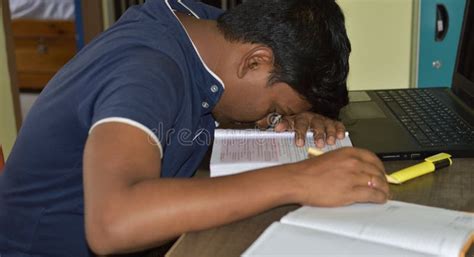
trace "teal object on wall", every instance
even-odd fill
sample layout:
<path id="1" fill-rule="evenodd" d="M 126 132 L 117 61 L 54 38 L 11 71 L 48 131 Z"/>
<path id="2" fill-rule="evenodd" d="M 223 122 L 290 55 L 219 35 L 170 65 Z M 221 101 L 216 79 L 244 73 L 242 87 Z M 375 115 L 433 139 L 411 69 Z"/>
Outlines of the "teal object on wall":
<path id="1" fill-rule="evenodd" d="M 466 1 L 464 0 L 420 0 L 420 27 L 418 71 L 418 79 L 417 84 L 419 88 L 428 87 L 449 87 L 451 86 L 457 51 Z"/>

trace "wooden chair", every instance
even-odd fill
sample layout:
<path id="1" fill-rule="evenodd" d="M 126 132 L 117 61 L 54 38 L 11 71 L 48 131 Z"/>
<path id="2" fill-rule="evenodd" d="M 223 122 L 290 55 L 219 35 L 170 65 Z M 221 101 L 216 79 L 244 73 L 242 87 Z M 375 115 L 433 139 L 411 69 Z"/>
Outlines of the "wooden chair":
<path id="1" fill-rule="evenodd" d="M 12 21 L 12 29 L 15 51 L 18 85 L 21 90 L 26 90 L 41 91 L 46 84 L 61 67 L 74 56 L 76 52 L 75 33 L 75 28 L 74 21 L 38 20 L 31 20 L 20 19 Z"/>

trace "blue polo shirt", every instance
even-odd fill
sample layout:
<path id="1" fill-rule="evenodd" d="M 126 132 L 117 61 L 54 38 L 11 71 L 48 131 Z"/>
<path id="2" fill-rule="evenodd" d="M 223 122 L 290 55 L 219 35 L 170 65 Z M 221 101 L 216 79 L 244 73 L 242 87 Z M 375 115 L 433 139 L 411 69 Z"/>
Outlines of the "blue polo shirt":
<path id="1" fill-rule="evenodd" d="M 189 177 L 193 175 L 208 148 L 216 125 L 211 112 L 224 90 L 224 84 L 204 63 L 173 10 L 182 12 L 204 19 L 216 19 L 221 11 L 201 3 L 188 0 L 147 0 L 144 5 L 130 8 L 117 23 L 83 49 L 55 75 L 38 98 L 22 127 L 0 180 L 0 257 L 27 256 L 91 256 L 85 239 L 83 197 L 82 162 L 84 146 L 91 129 L 98 124 L 109 122 L 122 122 L 147 132 L 150 139 L 162 152 L 162 177 Z"/>

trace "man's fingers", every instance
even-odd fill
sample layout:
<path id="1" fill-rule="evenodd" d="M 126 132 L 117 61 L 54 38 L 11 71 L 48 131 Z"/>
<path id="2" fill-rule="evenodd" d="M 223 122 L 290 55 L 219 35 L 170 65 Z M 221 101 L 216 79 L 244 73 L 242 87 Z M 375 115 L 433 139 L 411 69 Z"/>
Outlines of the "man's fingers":
<path id="1" fill-rule="evenodd" d="M 366 186 L 375 190 L 378 190 L 384 193 L 388 196 L 389 194 L 389 188 L 387 183 L 384 177 L 382 177 L 379 175 L 374 175 L 366 173 L 363 173 L 355 177 L 353 184 L 354 182 L 354 187 Z"/>
<path id="2" fill-rule="evenodd" d="M 275 126 L 274 130 L 277 132 L 281 132 L 285 131 L 292 130 L 292 125 L 288 119 L 284 118 L 282 118 L 279 123 Z"/>
<path id="3" fill-rule="evenodd" d="M 343 148 L 347 151 L 351 151 L 348 153 L 352 153 L 352 155 L 360 160 L 365 163 L 370 163 L 374 165 L 385 175 L 385 169 L 383 164 L 381 160 L 372 152 L 368 150 L 359 148 L 347 147 L 349 148 Z"/>
<path id="4" fill-rule="evenodd" d="M 335 123 L 333 120 L 329 119 L 324 119 L 324 123 L 326 138 L 326 143 L 332 145 L 335 143 L 336 137 L 336 128 Z"/>
<path id="5" fill-rule="evenodd" d="M 330 144 L 331 145 L 335 144 L 337 138 L 338 139 L 343 139 L 345 136 L 345 131 L 346 131 L 345 127 L 342 122 L 333 120 L 331 119 L 323 118 L 325 119 L 315 119 L 318 121 L 323 121 L 324 123 L 324 129 L 326 136 L 326 143 Z"/>
<path id="6" fill-rule="evenodd" d="M 314 141 L 317 147 L 321 148 L 324 147 L 325 143 L 325 127 L 322 119 L 318 118 L 313 118 L 311 121 L 311 130 L 313 131 L 313 135 Z"/>
<path id="7" fill-rule="evenodd" d="M 360 149 L 357 151 L 359 154 L 358 161 L 352 162 L 350 166 L 357 166 L 357 169 L 354 169 L 355 172 L 354 175 L 356 177 L 354 183 L 355 186 L 361 186 L 365 185 L 381 191 L 388 195 L 389 193 L 389 187 L 385 175 L 385 171 L 383 165 L 379 159 L 375 155 L 369 151 Z M 354 167 L 347 167 L 350 168 L 356 168 Z"/>
<path id="8" fill-rule="evenodd" d="M 294 129 L 295 127 L 295 141 L 296 145 L 301 147 L 304 146 L 305 142 L 306 134 L 310 125 L 308 120 L 305 118 L 299 118 L 295 120 Z"/>
<path id="9" fill-rule="evenodd" d="M 343 123 L 339 121 L 336 121 L 335 123 L 336 135 L 338 139 L 343 139 L 345 136 L 346 129 Z"/>
<path id="10" fill-rule="evenodd" d="M 367 175 L 376 176 L 381 177 L 379 178 L 385 179 L 385 172 L 383 168 L 381 168 L 378 164 L 371 162 L 363 161 L 362 160 L 360 165 L 359 163 L 359 167 L 358 170 L 362 173 L 366 173 Z"/>
<path id="11" fill-rule="evenodd" d="M 345 127 L 341 122 L 330 119 L 318 114 L 312 113 L 304 113 L 302 114 L 283 117 L 279 124 L 274 127 L 275 131 L 280 132 L 290 130 L 295 130 L 296 134 L 295 140 L 297 146 L 303 146 L 304 144 L 306 133 L 309 127 L 314 132 L 314 142 L 317 147 L 322 148 L 326 143 L 331 144 L 335 144 L 336 140 L 344 138 L 345 134 Z"/>
<path id="12" fill-rule="evenodd" d="M 363 160 L 366 162 L 376 166 L 383 174 L 381 175 L 385 176 L 385 168 L 381 160 L 373 153 L 367 150 L 365 150 L 365 153 L 367 154 L 362 155 Z"/>
<path id="13" fill-rule="evenodd" d="M 368 186 L 372 187 L 377 190 L 381 191 L 386 194 L 387 199 L 388 198 L 390 194 L 390 191 L 389 186 L 385 178 L 385 176 L 382 177 L 378 176 L 374 176 L 370 178 L 370 185 Z"/>
<path id="14" fill-rule="evenodd" d="M 366 186 L 358 186 L 354 187 L 351 193 L 351 197 L 354 202 L 366 202 L 381 203 L 385 203 L 388 199 L 388 194 L 380 190 Z"/>

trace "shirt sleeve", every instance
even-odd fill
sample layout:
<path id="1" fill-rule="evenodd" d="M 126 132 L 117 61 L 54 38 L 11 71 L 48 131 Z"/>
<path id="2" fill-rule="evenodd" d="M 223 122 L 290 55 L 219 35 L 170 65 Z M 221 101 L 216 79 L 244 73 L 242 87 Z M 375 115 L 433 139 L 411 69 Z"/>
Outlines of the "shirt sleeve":
<path id="1" fill-rule="evenodd" d="M 179 69 L 171 63 L 160 63 L 150 67 L 132 62 L 126 65 L 123 65 L 105 78 L 103 84 L 98 86 L 102 89 L 95 96 L 93 101 L 89 103 L 90 113 L 90 125 L 89 134 L 97 125 L 109 122 L 121 122 L 135 127 L 142 130 L 149 135 L 150 143 L 156 144 L 160 151 L 162 159 L 166 146 L 166 137 L 167 133 L 173 126 L 174 121 L 178 112 L 179 94 L 179 87 L 183 82 L 179 81 L 181 77 Z"/>

